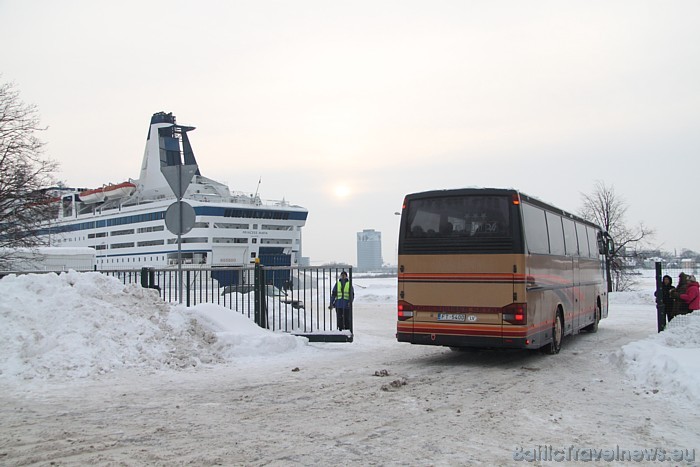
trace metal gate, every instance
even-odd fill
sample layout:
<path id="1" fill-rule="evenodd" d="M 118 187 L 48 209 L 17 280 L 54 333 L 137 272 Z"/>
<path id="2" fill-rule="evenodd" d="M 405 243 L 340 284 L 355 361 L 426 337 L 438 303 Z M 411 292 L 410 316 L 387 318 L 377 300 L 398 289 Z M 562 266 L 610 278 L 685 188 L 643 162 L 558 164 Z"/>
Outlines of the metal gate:
<path id="1" fill-rule="evenodd" d="M 268 266 L 258 265 L 247 267 L 215 268 L 206 267 L 183 268 L 183 290 L 182 303 L 190 307 L 202 303 L 213 303 L 245 315 L 264 328 L 306 337 L 313 342 L 353 342 L 353 312 L 350 308 L 350 329 L 339 331 L 336 312 L 331 307 L 331 292 L 338 280 L 342 271 L 346 271 L 352 286 L 352 268 L 348 266 L 320 267 Z M 139 283 L 144 287 L 157 289 L 165 301 L 175 303 L 180 302 L 177 269 L 144 268 L 140 270 L 99 270 L 104 274 L 119 278 L 124 284 Z"/>

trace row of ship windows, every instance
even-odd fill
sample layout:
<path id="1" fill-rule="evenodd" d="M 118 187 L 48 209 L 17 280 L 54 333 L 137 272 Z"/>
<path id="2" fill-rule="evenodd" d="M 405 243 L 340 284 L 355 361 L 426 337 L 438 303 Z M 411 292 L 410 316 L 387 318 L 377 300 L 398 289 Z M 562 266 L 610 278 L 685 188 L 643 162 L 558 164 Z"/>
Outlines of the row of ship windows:
<path id="1" fill-rule="evenodd" d="M 156 257 L 150 256 L 152 257 L 124 258 L 101 258 L 97 260 L 98 264 L 102 264 L 129 263 L 133 261 L 135 263 L 141 263 L 145 261 L 151 261 L 149 262 L 160 261 L 165 261 L 165 256 L 154 256 Z"/>
<path id="2" fill-rule="evenodd" d="M 137 229 L 136 232 L 140 234 L 144 233 L 164 231 L 164 226 L 160 226 L 146 227 Z M 121 230 L 109 232 L 110 237 L 111 236 L 130 235 L 135 233 L 135 229 L 124 229 L 126 230 Z M 87 238 L 102 238 L 107 236 L 109 234 L 106 232 L 100 232 L 96 233 L 92 233 L 88 234 Z"/>
<path id="3" fill-rule="evenodd" d="M 135 246 L 141 247 L 165 245 L 165 240 L 148 240 L 150 241 L 116 243 L 108 245 L 104 244 L 90 246 L 96 250 L 131 248 Z M 245 244 L 249 243 L 249 238 L 229 238 L 213 237 L 211 243 L 240 244 Z M 291 245 L 293 242 L 289 239 L 261 239 L 259 244 Z M 181 238 L 182 243 L 208 243 L 209 239 L 206 237 Z M 178 243 L 176 238 L 167 239 L 167 244 L 172 245 Z M 252 238 L 250 243 L 256 244 L 258 239 Z M 300 243 L 297 239 L 295 242 Z"/>
<path id="4" fill-rule="evenodd" d="M 118 258 L 97 258 L 97 264 L 107 264 L 130 263 L 139 263 L 150 262 L 154 263 L 159 262 L 166 262 L 166 256 L 149 256 L 130 258 L 132 257 Z M 182 252 L 182 264 L 206 264 L 207 258 L 206 253 L 188 253 Z M 173 254 L 167 254 L 167 264 L 178 264 L 177 257 Z M 252 258 L 255 258 L 256 254 L 255 252 L 251 253 Z"/>
<path id="5" fill-rule="evenodd" d="M 145 227 L 137 229 L 130 229 L 118 230 L 107 233 L 107 232 L 90 233 L 86 238 L 100 238 L 108 236 L 133 235 L 135 232 L 140 234 L 145 233 L 164 231 L 164 226 L 159 226 Z M 250 229 L 249 224 L 223 224 L 215 223 L 213 228 L 242 229 Z M 294 226 L 282 226 L 262 225 L 262 230 L 287 231 L 293 230 Z M 195 223 L 194 228 L 209 228 L 209 223 Z M 253 229 L 257 229 L 257 225 L 253 223 Z"/>
<path id="6" fill-rule="evenodd" d="M 151 221 L 164 220 L 164 212 L 160 213 L 152 213 L 144 215 L 123 217 L 123 218 L 84 222 L 70 226 L 70 230 L 90 230 L 96 228 L 100 228 Z M 214 222 L 212 227 L 217 228 L 240 229 L 249 229 L 258 230 L 258 224 L 238 223 Z M 261 230 L 294 230 L 295 226 L 288 225 L 260 224 Z M 210 228 L 210 222 L 196 222 L 194 228 Z M 148 231 L 149 227 L 137 230 Z"/>
<path id="7" fill-rule="evenodd" d="M 127 224 L 152 221 L 165 219 L 165 211 L 160 212 L 155 212 L 139 215 L 135 215 L 97 221 L 91 221 L 70 225 L 71 230 L 84 230 L 98 228 L 115 226 Z M 71 213 L 64 212 L 64 217 L 70 217 Z"/>

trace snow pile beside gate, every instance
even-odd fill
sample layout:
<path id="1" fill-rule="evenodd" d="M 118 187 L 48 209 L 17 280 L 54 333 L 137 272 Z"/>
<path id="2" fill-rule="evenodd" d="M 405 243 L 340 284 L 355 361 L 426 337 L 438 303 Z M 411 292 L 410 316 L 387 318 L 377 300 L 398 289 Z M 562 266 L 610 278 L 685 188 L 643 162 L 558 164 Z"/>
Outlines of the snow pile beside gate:
<path id="1" fill-rule="evenodd" d="M 191 308 L 183 306 L 174 307 L 172 323 L 177 319 L 194 319 L 216 335 L 216 339 L 211 346 L 216 354 L 228 360 L 238 357 L 263 357 L 292 351 L 305 347 L 308 343 L 308 339 L 287 334 L 274 333 L 270 331 L 262 329 L 251 320 L 241 314 L 215 304 L 203 303 Z"/>
<path id="2" fill-rule="evenodd" d="M 645 339 L 628 344 L 622 347 L 620 354 L 626 367 L 627 374 L 643 389 L 663 396 L 686 397 L 695 402 L 700 402 L 700 313 L 696 312 L 685 316 L 687 325 L 680 327 L 672 327 L 660 333 L 652 335 Z"/>
<path id="3" fill-rule="evenodd" d="M 197 365 L 224 362 L 235 357 L 286 352 L 306 345 L 306 339 L 261 329 L 244 316 L 215 305 L 200 305 L 189 309 L 165 303 L 154 290 L 121 283 L 118 279 L 93 272 L 85 273 L 70 272 L 64 273 L 10 275 L 0 281 L 0 381 L 59 380 L 90 377 L 123 368 L 137 368 L 151 371 L 190 368 Z"/>

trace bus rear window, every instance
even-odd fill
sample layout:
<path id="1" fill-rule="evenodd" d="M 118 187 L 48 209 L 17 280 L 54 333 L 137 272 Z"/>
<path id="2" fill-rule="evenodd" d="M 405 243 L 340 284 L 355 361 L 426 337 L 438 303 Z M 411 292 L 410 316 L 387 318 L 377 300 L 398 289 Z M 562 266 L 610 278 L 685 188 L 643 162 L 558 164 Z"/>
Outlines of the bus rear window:
<path id="1" fill-rule="evenodd" d="M 509 198 L 501 196 L 451 196 L 453 197 L 418 199 L 412 200 L 407 207 L 407 215 L 405 235 L 407 239 L 430 238 L 456 238 L 460 239 L 510 237 L 510 227 Z"/>

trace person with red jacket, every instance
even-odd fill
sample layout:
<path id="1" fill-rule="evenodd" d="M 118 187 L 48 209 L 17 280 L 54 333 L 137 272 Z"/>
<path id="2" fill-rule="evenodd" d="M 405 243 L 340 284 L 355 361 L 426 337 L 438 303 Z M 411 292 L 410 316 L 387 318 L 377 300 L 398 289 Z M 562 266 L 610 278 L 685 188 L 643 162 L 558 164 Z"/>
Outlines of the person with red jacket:
<path id="1" fill-rule="evenodd" d="M 680 295 L 680 299 L 686 303 L 687 303 L 689 311 L 692 312 L 695 310 L 700 310 L 700 294 L 699 285 L 694 275 L 690 275 L 688 279 L 686 292 L 681 294 Z"/>

